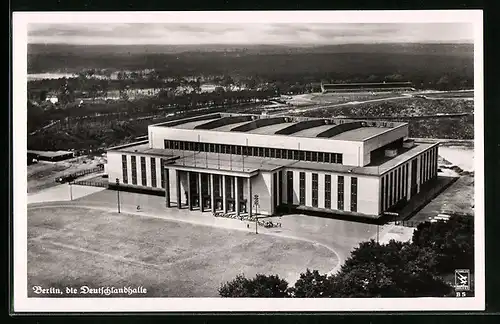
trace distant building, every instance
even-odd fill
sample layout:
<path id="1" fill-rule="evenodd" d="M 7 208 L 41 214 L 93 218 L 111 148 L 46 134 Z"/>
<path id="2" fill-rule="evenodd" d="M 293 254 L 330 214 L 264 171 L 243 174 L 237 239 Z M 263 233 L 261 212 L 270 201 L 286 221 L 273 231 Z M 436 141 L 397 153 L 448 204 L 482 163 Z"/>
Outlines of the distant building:
<path id="1" fill-rule="evenodd" d="M 399 122 L 371 121 L 340 119 L 321 119 L 297 117 L 277 117 L 261 115 L 217 113 L 156 124 L 148 127 L 148 140 L 110 149 L 107 154 L 110 188 L 118 181 L 122 190 L 139 190 L 165 196 L 167 207 L 187 208 L 208 211 L 220 210 L 225 212 L 272 215 L 280 211 L 314 211 L 363 217 L 378 218 L 385 212 L 406 204 L 418 193 L 426 190 L 431 180 L 437 177 L 437 143 L 416 143 L 408 139 L 408 124 Z"/>
<path id="2" fill-rule="evenodd" d="M 200 87 L 200 92 L 214 92 L 215 90 L 218 86 L 214 84 L 202 84 Z"/>
<path id="3" fill-rule="evenodd" d="M 321 89 L 323 93 L 327 93 L 336 92 L 340 93 L 347 92 L 382 92 L 405 91 L 414 91 L 414 89 L 411 82 L 383 82 L 381 83 L 357 83 L 335 84 L 321 84 Z"/>
<path id="4" fill-rule="evenodd" d="M 37 156 L 37 160 L 42 161 L 49 161 L 53 162 L 60 161 L 72 158 L 74 157 L 74 153 L 70 151 L 42 151 L 28 150 L 28 159 L 30 156 Z"/>
<path id="5" fill-rule="evenodd" d="M 51 97 L 47 97 L 46 100 L 46 101 L 50 101 L 53 105 L 54 104 L 58 103 L 58 98 L 55 96 L 49 96 Z"/>

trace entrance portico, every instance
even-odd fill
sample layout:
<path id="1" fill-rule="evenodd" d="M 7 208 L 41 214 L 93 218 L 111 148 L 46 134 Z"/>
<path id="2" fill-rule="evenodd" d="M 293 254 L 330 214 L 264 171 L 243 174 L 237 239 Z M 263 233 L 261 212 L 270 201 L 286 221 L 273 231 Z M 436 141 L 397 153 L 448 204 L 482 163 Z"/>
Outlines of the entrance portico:
<path id="1" fill-rule="evenodd" d="M 252 200 L 252 177 L 258 174 L 258 170 L 253 170 L 249 172 L 219 170 L 203 169 L 198 169 L 173 165 L 164 165 L 165 192 L 166 206 L 170 207 L 174 205 L 178 208 L 187 208 L 191 210 L 198 210 L 202 212 L 209 211 L 215 212 L 220 211 L 226 213 L 245 214 L 252 215 L 252 210 L 251 206 Z"/>

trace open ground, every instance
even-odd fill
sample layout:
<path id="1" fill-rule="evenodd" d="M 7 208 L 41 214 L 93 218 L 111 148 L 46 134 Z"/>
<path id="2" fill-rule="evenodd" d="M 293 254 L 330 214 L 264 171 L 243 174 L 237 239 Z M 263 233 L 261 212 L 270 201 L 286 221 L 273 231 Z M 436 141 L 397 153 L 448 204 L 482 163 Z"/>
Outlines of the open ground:
<path id="1" fill-rule="evenodd" d="M 257 273 L 277 274 L 293 284 L 307 268 L 316 269 L 323 273 L 335 272 L 358 244 L 377 236 L 377 225 L 326 218 L 300 215 L 288 215 L 280 218 L 281 228 L 268 229 L 259 227 L 256 235 L 254 223 L 214 217 L 209 213 L 165 208 L 163 197 L 120 192 L 121 214 L 117 213 L 117 193 L 110 190 L 104 190 L 70 201 L 37 203 L 28 205 L 28 279 L 29 287 L 36 285 L 57 287 L 86 285 L 93 286 L 142 286 L 149 290 L 147 296 L 178 297 L 204 297 L 217 296 L 217 287 L 241 273 L 251 277 Z M 380 241 L 386 241 L 390 238 L 407 240 L 412 232 L 400 233 L 391 226 L 379 226 Z M 140 205 L 142 210 L 136 211 L 136 205 Z"/>
<path id="2" fill-rule="evenodd" d="M 148 290 L 147 296 L 178 297 L 206 297 L 217 296 L 217 289 L 223 282 L 233 279 L 239 272 L 251 276 L 259 273 L 279 274 L 290 281 L 306 268 L 316 269 L 325 272 L 334 267 L 339 261 L 333 253 L 324 247 L 308 242 L 269 235 L 257 235 L 251 231 L 239 231 L 137 216 L 80 208 L 49 207 L 29 211 L 28 278 L 29 286 L 56 287 L 72 286 L 77 288 L 83 285 L 94 287 L 112 286 L 117 287 L 128 286 L 132 287 L 143 286 Z"/>

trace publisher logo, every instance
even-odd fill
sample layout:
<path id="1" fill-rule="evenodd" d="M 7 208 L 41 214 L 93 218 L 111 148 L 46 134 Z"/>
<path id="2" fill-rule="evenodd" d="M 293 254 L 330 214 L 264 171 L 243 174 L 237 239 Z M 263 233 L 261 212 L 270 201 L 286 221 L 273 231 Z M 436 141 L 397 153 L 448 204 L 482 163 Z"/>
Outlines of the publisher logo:
<path id="1" fill-rule="evenodd" d="M 458 291 L 469 291 L 470 289 L 470 270 L 468 269 L 456 269 L 455 272 L 455 290 Z"/>

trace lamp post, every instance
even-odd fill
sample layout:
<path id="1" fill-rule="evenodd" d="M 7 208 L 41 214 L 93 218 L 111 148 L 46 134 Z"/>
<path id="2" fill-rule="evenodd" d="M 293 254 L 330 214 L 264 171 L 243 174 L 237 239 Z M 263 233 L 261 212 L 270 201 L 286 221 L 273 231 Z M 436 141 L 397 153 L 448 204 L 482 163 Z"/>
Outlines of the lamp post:
<path id="1" fill-rule="evenodd" d="M 259 200 L 259 196 L 260 195 L 256 194 L 254 196 L 255 215 L 255 233 L 258 234 L 258 212 Z"/>
<path id="2" fill-rule="evenodd" d="M 116 178 L 117 192 L 117 205 L 118 213 L 120 213 L 120 202 L 119 187 L 119 180 L 120 179 Z"/>
<path id="3" fill-rule="evenodd" d="M 69 183 L 68 181 L 70 193 L 70 200 L 72 201 L 73 200 L 72 191 L 72 185 L 71 180 Z"/>

